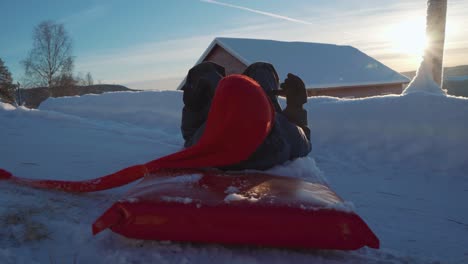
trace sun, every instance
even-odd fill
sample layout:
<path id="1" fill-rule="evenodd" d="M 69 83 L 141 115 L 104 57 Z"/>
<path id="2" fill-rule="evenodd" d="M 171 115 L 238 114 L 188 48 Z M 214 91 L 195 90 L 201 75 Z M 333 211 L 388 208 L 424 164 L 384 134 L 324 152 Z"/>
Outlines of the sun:
<path id="1" fill-rule="evenodd" d="M 396 52 L 417 57 L 422 57 L 425 49 L 427 45 L 425 30 L 425 17 L 412 17 L 410 18 L 405 18 L 396 23 L 389 26 L 386 31 L 386 38 L 389 40 L 390 48 Z"/>

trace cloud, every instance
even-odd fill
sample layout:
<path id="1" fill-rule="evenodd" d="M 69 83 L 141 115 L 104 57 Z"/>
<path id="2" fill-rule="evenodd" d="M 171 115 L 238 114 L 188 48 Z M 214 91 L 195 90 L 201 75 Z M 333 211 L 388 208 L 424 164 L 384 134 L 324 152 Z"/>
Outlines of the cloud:
<path id="1" fill-rule="evenodd" d="M 279 19 L 297 23 L 309 25 L 313 25 L 313 23 L 307 21 L 296 19 L 281 15 L 268 12 L 266 12 L 254 9 L 236 5 L 221 2 L 213 0 L 199 0 L 202 2 L 213 4 L 214 4 L 227 7 L 234 8 L 250 12 L 267 16 Z"/>
<path id="2" fill-rule="evenodd" d="M 69 15 L 58 20 L 58 23 L 62 23 L 65 24 L 70 27 L 79 27 L 83 25 L 83 24 L 87 24 L 91 23 L 95 20 L 105 15 L 107 11 L 106 7 L 102 5 L 95 5 L 85 9 L 81 10 L 76 13 Z"/>
<path id="3" fill-rule="evenodd" d="M 99 50 L 92 53 L 77 56 L 76 66 L 77 72 L 92 72 L 96 78 L 105 81 L 128 84 L 133 88 L 142 89 L 166 87 L 170 88 L 175 87 L 188 70 L 197 60 L 215 37 L 233 37 L 274 39 L 288 41 L 300 41 L 343 44 L 349 44 L 353 40 L 357 41 L 351 44 L 359 47 L 372 40 L 355 37 L 346 37 L 328 29 L 336 26 L 331 23 L 318 23 L 313 27 L 299 27 L 293 23 L 288 23 L 284 20 L 278 20 L 271 23 L 251 24 L 247 26 L 228 28 L 205 35 L 189 36 L 185 38 L 137 44 L 124 48 Z M 389 44 L 378 40 L 371 42 L 365 48 L 374 51 L 383 48 Z M 354 23 L 338 29 L 352 31 Z"/>
<path id="4" fill-rule="evenodd" d="M 92 72 L 94 76 L 103 81 L 109 81 L 119 83 L 133 83 L 148 80 L 175 78 L 185 75 L 187 70 L 193 65 L 215 36 L 209 35 L 201 35 L 187 38 L 153 42 L 134 45 L 126 48 L 102 50 L 87 54 L 77 55 L 76 66 L 77 72 Z"/>
<path id="5" fill-rule="evenodd" d="M 371 5 L 365 10 L 354 11 L 349 8 L 328 9 L 332 7 L 315 6 L 302 11 L 321 15 L 313 16 L 314 27 L 300 26 L 279 15 L 268 13 L 268 16 L 274 15 L 276 19 L 268 23 L 258 23 L 260 16 L 251 16 L 246 24 L 244 19 L 242 24 L 224 28 L 204 35 L 195 35 L 163 41 L 136 44 L 125 48 L 100 50 L 95 50 L 91 53 L 77 56 L 77 71 L 90 72 L 98 79 L 119 83 L 129 84 L 132 88 L 174 88 L 197 60 L 215 37 L 229 37 L 273 39 L 287 41 L 300 41 L 351 45 L 398 71 L 403 71 L 417 69 L 419 56 L 413 55 L 401 54 L 395 51 L 390 37 L 385 33 L 387 28 L 397 23 L 403 18 L 408 18 L 425 15 L 426 2 L 416 3 L 397 2 L 389 6 Z M 466 43 L 463 37 L 467 29 L 461 28 L 455 31 L 457 37 L 446 38 L 446 45 L 445 62 L 452 64 L 467 64 L 461 60 L 466 60 Z M 235 8 L 266 15 L 260 11 L 231 5 L 211 0 L 202 0 L 203 2 Z M 466 21 L 462 20 L 452 20 L 456 24 L 464 25 L 458 21 Z"/>

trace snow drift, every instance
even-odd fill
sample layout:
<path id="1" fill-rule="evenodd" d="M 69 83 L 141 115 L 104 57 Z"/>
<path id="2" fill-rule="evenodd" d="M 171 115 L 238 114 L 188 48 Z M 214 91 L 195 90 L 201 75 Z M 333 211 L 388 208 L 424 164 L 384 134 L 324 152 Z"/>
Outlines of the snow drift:
<path id="1" fill-rule="evenodd" d="M 468 259 L 468 211 L 462 201 L 468 200 L 468 156 L 465 151 L 468 147 L 468 99 L 415 92 L 402 96 L 386 96 L 363 99 L 343 100 L 325 97 L 311 98 L 306 105 L 312 131 L 313 151 L 308 158 L 299 159 L 267 171 L 274 174 L 288 174 L 307 179 L 306 171 L 311 168 L 346 200 L 353 201 L 355 209 L 381 239 L 381 251 L 363 249 L 356 252 L 292 251 L 256 248 L 234 248 L 215 245 L 200 247 L 194 245 L 162 242 L 146 242 L 130 240 L 109 233 L 95 239 L 88 230 L 95 218 L 128 188 L 104 193 L 77 196 L 59 193 L 52 193 L 0 183 L 0 259 L 5 263 L 39 263 L 48 262 L 107 263 L 150 262 L 183 263 L 204 262 L 261 263 L 283 262 L 308 263 L 370 263 L 375 262 L 412 263 L 466 263 Z M 135 93 L 126 92 L 47 100 L 39 110 L 32 110 L 0 104 L 1 141 L 0 166 L 24 177 L 81 180 L 93 178 L 133 164 L 144 162 L 179 150 L 183 143 L 179 133 L 182 93 L 175 91 L 154 91 Z"/>

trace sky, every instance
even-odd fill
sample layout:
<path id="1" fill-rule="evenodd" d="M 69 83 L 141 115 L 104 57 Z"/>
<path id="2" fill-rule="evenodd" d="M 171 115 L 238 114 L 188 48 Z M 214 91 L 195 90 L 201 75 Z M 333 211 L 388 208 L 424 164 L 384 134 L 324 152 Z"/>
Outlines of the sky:
<path id="1" fill-rule="evenodd" d="M 32 34 L 34 27 L 43 21 L 50 20 L 63 24 L 73 41 L 73 55 L 75 59 L 75 74 L 91 72 L 96 83 L 122 84 L 134 89 L 175 89 L 180 82 L 215 37 L 259 38 L 286 41 L 299 41 L 348 45 L 357 48 L 399 72 L 417 70 L 424 46 L 426 1 L 422 0 L 293 0 L 256 1 L 238 0 L 139 0 L 135 1 L 115 0 L 88 0 L 72 1 L 50 0 L 0 0 L 1 19 L 7 22 L 0 33 L 0 57 L 12 73 L 15 81 L 21 82 L 24 72 L 21 62 L 32 47 Z M 468 64 L 468 26 L 468 0 L 449 0 L 448 4 L 444 66 L 454 66 Z"/>

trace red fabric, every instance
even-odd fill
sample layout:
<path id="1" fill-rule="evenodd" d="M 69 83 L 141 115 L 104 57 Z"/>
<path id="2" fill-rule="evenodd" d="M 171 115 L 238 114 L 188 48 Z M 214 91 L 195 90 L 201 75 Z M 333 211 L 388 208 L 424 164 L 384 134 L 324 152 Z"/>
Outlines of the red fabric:
<path id="1" fill-rule="evenodd" d="M 283 247 L 301 248 L 353 250 L 365 246 L 379 248 L 379 240 L 360 217 L 353 212 L 332 209 L 343 202 L 333 191 L 323 184 L 307 182 L 293 178 L 258 173 L 242 174 L 225 174 L 214 171 L 184 171 L 189 175 L 203 174 L 200 178 L 168 181 L 160 180 L 160 177 L 148 176 L 93 223 L 93 235 L 108 228 L 117 233 L 130 238 L 153 240 L 164 240 Z M 229 200 L 229 190 L 234 191 L 237 198 Z M 166 176 L 171 177 L 173 172 L 168 171 Z"/>
<path id="2" fill-rule="evenodd" d="M 0 168 L 0 179 L 10 179 L 13 175 L 9 172 Z"/>
<path id="3" fill-rule="evenodd" d="M 34 187 L 60 190 L 70 192 L 93 192 L 113 188 L 127 184 L 140 178 L 149 173 L 157 173 L 159 169 L 170 168 L 191 168 L 214 167 L 229 165 L 245 160 L 254 152 L 267 136 L 272 127 L 275 113 L 272 104 L 260 86 L 251 78 L 241 75 L 231 75 L 221 80 L 216 90 L 208 116 L 204 133 L 197 144 L 193 146 L 178 152 L 149 162 L 145 164 L 132 166 L 111 174 L 95 179 L 83 181 L 35 180 L 16 177 L 4 170 L 0 170 L 0 179 L 8 179 L 17 183 Z"/>
<path id="4" fill-rule="evenodd" d="M 135 165 L 105 176 L 99 178 L 82 181 L 71 181 L 55 180 L 33 179 L 22 178 L 11 175 L 6 179 L 21 185 L 24 185 L 36 188 L 52 189 L 61 191 L 78 193 L 83 192 L 91 192 L 100 191 L 124 185 L 139 179 L 148 172 L 144 165 Z"/>
<path id="5" fill-rule="evenodd" d="M 148 163 L 146 165 L 151 172 L 159 168 L 191 168 L 214 167 L 231 165 L 247 159 L 260 145 L 264 140 L 270 131 L 273 123 L 275 113 L 271 103 L 262 89 L 256 82 L 247 76 L 239 75 L 231 75 L 222 79 L 219 84 L 215 93 L 207 120 L 205 131 L 197 144 L 184 150 Z"/>

